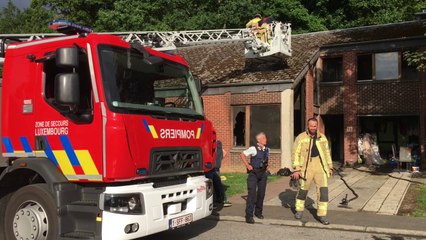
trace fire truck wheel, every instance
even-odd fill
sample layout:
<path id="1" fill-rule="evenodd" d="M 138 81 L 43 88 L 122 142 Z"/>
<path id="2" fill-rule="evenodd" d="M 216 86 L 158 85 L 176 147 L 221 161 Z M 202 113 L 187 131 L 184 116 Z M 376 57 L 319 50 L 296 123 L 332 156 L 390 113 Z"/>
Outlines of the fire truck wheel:
<path id="1" fill-rule="evenodd" d="M 0 199 L 0 239 L 5 239 L 4 232 L 4 226 L 5 220 L 4 222 L 5 212 L 6 208 L 9 200 L 12 194 L 10 193 L 9 193 L 5 195 Z"/>
<path id="2" fill-rule="evenodd" d="M 52 240 L 57 239 L 58 231 L 58 220 L 56 212 L 56 203 L 46 184 L 35 184 L 26 186 L 20 189 L 13 194 L 7 206 L 5 214 L 5 231 L 6 239 L 17 239 Z"/>

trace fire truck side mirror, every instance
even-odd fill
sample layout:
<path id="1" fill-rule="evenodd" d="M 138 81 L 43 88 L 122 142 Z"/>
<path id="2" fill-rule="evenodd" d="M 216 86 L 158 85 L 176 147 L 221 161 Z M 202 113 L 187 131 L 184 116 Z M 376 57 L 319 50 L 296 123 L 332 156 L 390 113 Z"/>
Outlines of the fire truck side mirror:
<path id="1" fill-rule="evenodd" d="M 55 80 L 55 102 L 62 106 L 67 106 L 74 107 L 78 106 L 80 100 L 80 96 L 79 77 L 77 73 L 64 73 L 60 74 L 57 74 Z"/>
<path id="2" fill-rule="evenodd" d="M 56 50 L 56 65 L 59 67 L 66 67 L 77 68 L 79 64 L 78 57 L 78 49 L 75 47 L 63 47 L 65 48 L 60 48 Z"/>

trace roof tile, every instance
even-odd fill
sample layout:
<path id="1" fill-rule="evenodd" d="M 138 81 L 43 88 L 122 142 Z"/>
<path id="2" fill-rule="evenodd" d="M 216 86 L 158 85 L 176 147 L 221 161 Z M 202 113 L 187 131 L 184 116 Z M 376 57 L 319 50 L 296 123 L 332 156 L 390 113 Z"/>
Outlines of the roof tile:
<path id="1" fill-rule="evenodd" d="M 274 83 L 282 81 L 294 81 L 321 46 L 336 44 L 366 42 L 371 41 L 396 39 L 419 36 L 424 36 L 426 29 L 426 21 L 413 21 L 400 23 L 370 26 L 339 30 L 301 34 L 292 36 L 292 57 L 286 59 L 277 63 L 258 63 L 244 57 L 244 47 L 243 42 L 222 42 L 218 43 L 187 47 L 178 49 L 177 53 L 183 56 L 188 62 L 191 68 L 192 72 L 202 80 L 204 84 L 212 85 L 221 84 L 247 84 Z"/>

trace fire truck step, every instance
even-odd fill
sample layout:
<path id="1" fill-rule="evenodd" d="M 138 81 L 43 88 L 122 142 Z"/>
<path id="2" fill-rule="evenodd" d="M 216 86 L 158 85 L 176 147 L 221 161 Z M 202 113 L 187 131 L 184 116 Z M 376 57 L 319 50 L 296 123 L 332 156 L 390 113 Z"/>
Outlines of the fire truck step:
<path id="1" fill-rule="evenodd" d="M 94 221 L 100 212 L 98 205 L 96 201 L 86 200 L 81 201 L 76 201 L 63 206 L 60 211 L 61 219 L 61 225 L 60 229 L 61 233 L 61 240 L 76 239 L 100 239 L 95 237 L 98 233 L 99 227 L 99 223 Z"/>

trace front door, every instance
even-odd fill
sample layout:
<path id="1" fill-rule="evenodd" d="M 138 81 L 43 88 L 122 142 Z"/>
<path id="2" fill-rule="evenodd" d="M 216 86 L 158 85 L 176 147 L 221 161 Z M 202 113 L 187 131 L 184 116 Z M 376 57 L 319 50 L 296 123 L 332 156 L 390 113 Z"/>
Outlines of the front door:
<path id="1" fill-rule="evenodd" d="M 50 159 L 62 172 L 70 181 L 102 181 L 102 121 L 99 106 L 95 104 L 93 98 L 92 83 L 89 65 L 89 58 L 85 51 L 79 51 L 79 65 L 77 68 L 65 67 L 57 67 L 54 57 L 50 59 L 40 63 L 39 70 L 41 76 L 41 80 L 40 88 L 36 88 L 36 94 L 43 96 L 37 98 L 34 109 L 35 115 L 34 131 L 36 143 L 35 147 L 38 152 L 39 156 L 44 156 Z M 79 77 L 80 103 L 76 106 L 64 106 L 57 103 L 55 97 L 55 80 L 59 74 L 68 73 L 76 72 Z M 53 52 L 50 48 L 47 52 Z"/>

